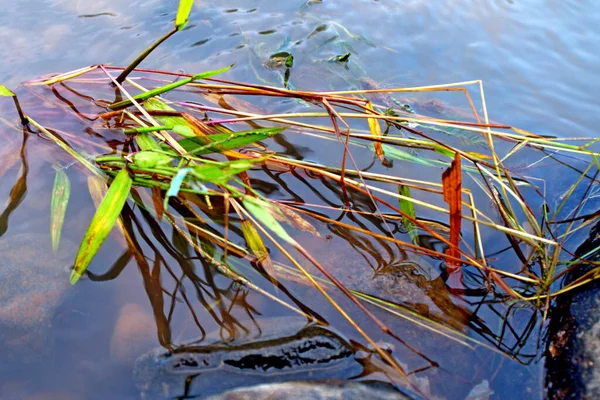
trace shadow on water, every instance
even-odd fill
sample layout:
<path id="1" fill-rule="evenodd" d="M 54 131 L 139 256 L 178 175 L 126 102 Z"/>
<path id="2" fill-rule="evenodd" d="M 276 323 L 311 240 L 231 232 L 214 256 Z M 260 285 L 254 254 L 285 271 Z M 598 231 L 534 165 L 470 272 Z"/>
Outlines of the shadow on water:
<path id="1" fill-rule="evenodd" d="M 29 135 L 27 131 L 23 128 L 22 141 L 18 154 L 21 164 L 19 175 L 10 192 L 8 203 L 0 216 L 0 237 L 5 234 L 8 228 L 10 215 L 21 203 L 24 199 L 27 191 L 28 162 L 26 156 L 26 145 Z M 4 171 L 11 169 L 13 160 L 16 161 L 14 157 L 8 156 L 3 167 Z"/>

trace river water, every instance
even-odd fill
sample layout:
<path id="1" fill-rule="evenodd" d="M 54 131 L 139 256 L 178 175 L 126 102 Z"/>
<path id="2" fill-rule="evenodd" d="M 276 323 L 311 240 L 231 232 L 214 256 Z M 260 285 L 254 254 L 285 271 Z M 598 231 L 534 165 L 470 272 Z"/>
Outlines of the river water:
<path id="1" fill-rule="evenodd" d="M 600 69 L 600 30 L 595 28 L 600 19 L 600 10 L 594 1 L 512 0 L 466 1 L 324 0 L 320 2 L 293 1 L 197 0 L 187 27 L 156 50 L 143 67 L 196 73 L 235 64 L 227 79 L 281 86 L 281 73 L 262 66 L 269 54 L 286 50 L 295 56 L 289 83 L 298 89 L 337 90 L 360 88 L 361 78 L 368 78 L 382 87 L 405 87 L 482 80 L 490 119 L 548 136 L 597 137 L 597 94 L 600 84 L 594 73 Z M 0 379 L 1 398 L 127 399 L 140 397 L 131 377 L 132 357 L 164 341 L 164 327 L 149 335 L 140 331 L 154 324 L 155 313 L 148 300 L 148 280 L 142 280 L 134 262 L 130 262 L 118 279 L 98 283 L 87 280 L 62 304 L 48 330 L 50 354 L 21 362 L 11 357 L 12 370 Z M 46 74 L 68 71 L 92 64 L 124 65 L 156 38 L 171 28 L 177 1 L 59 0 L 4 1 L 0 18 L 1 56 L 0 82 L 15 89 L 21 82 Z M 503 312 L 490 306 L 482 315 L 495 335 L 471 325 L 464 333 L 480 342 L 472 352 L 461 345 L 452 345 L 432 333 L 384 315 L 384 319 L 428 356 L 436 356 L 441 368 L 427 368 L 414 376 L 429 381 L 432 397 L 461 399 L 484 381 L 491 386 L 492 398 L 542 398 L 543 376 L 538 327 L 529 332 L 528 323 L 534 311 L 509 309 L 515 331 L 529 333 L 531 340 L 506 339 L 499 353 L 490 348 L 504 341 L 502 318 L 492 319 Z M 9 219 L 5 237 L 18 232 L 47 232 L 49 197 L 54 174 L 51 168 L 54 153 L 31 137 L 25 157 L 29 163 L 27 190 Z M 77 243 L 94 210 L 86 190 L 76 190 L 86 179 L 68 168 L 74 187 L 65 236 Z M 99 273 L 108 269 L 125 252 L 117 239 L 110 238 L 89 270 Z M 199 335 L 189 323 L 189 313 L 181 312 L 170 319 L 172 341 Z M 212 299 L 199 296 L 191 304 L 206 331 L 218 328 L 217 318 L 205 310 Z M 20 174 L 18 163 L 1 176 L 0 200 L 7 204 Z M 285 312 L 252 292 L 245 300 L 265 316 L 282 316 Z M 353 339 L 360 340 L 328 306 L 316 301 L 319 312 Z M 324 162 L 336 162 L 310 149 L 310 142 L 293 142 L 297 156 Z M 398 349 L 399 359 L 413 371 L 422 367 L 422 360 L 412 352 Z M 351 51 L 348 69 L 332 69 L 325 60 Z M 228 296 L 236 291 L 221 277 L 211 283 Z M 466 109 L 464 98 L 442 94 L 433 96 Z M 277 111 L 298 110 L 298 103 L 275 104 Z M 83 130 L 81 122 L 67 122 L 61 129 Z M 2 104 L 3 118 L 12 120 L 10 103 Z M 347 245 L 339 234 L 331 243 L 340 249 Z M 315 242 L 315 253 L 327 258 L 329 253 Z M 117 344 L 121 340 L 140 345 L 129 353 L 123 349 L 135 346 Z M 291 187 L 310 199 L 301 184 Z M 165 250 L 164 257 L 174 263 L 179 261 Z M 177 236 L 169 237 L 181 251 Z M 472 86 L 471 93 L 477 98 L 478 87 Z"/>

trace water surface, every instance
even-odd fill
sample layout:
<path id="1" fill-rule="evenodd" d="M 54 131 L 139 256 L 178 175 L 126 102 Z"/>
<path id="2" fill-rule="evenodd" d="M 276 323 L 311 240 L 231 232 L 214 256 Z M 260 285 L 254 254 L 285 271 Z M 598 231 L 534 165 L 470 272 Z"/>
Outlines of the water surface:
<path id="1" fill-rule="evenodd" d="M 599 31 L 592 29 L 600 18 L 599 10 L 594 1 L 372 1 L 366 0 L 326 1 L 303 7 L 305 1 L 197 1 L 188 27 L 160 47 L 142 66 L 196 73 L 237 63 L 226 78 L 281 86 L 281 72 L 263 67 L 269 55 L 282 49 L 296 56 L 290 82 L 295 88 L 329 90 L 360 88 L 361 78 L 367 77 L 383 87 L 417 86 L 483 79 L 490 119 L 546 135 L 591 137 L 597 134 L 596 94 L 600 88 L 595 72 L 600 68 Z M 59 398 L 138 398 L 131 376 L 131 358 L 162 343 L 186 341 L 218 328 L 228 319 L 287 315 L 288 311 L 251 291 L 244 291 L 197 260 L 181 257 L 192 251 L 164 224 L 164 235 L 143 244 L 150 268 L 159 255 L 176 271 L 194 267 L 200 281 L 187 283 L 190 305 L 177 304 L 171 316 L 167 297 L 162 320 L 155 311 L 161 306 L 149 301 L 148 293 L 156 293 L 156 279 L 128 259 L 117 235 L 111 236 L 89 270 L 109 281 L 82 281 L 80 290 L 62 304 L 47 332 L 47 351 L 28 361 L 6 360 L 13 366 L 0 381 L 1 397 L 55 396 Z M 142 1 L 26 0 L 4 4 L 1 17 L 0 82 L 15 87 L 21 82 L 47 73 L 62 72 L 97 63 L 125 64 L 171 26 L 176 2 Z M 523 398 L 540 398 L 543 386 L 539 348 L 539 325 L 529 326 L 535 310 L 489 305 L 478 313 L 486 328 L 474 323 L 464 328 L 467 335 L 493 347 L 501 341 L 500 352 L 481 345 L 472 350 L 382 311 L 379 316 L 421 352 L 441 363 L 439 368 L 431 367 L 421 356 L 395 342 L 396 356 L 419 378 L 430 383 L 434 397 L 463 398 L 476 386 L 487 379 L 497 399 L 521 393 Z M 65 166 L 74 188 L 64 236 L 77 243 L 94 211 L 83 172 L 49 142 L 32 135 L 23 145 L 22 132 L 1 125 L 5 154 L 24 154 L 1 169 L 0 203 L 11 209 L 4 236 L 25 232 L 47 232 L 50 195 L 54 174 L 52 166 L 57 160 Z M 374 247 L 389 256 L 381 258 L 356 248 L 350 236 L 322 225 L 317 229 L 333 237 L 329 243 L 314 241 L 312 251 L 333 269 L 350 261 L 331 256 L 331 247 L 362 261 L 356 270 L 368 275 L 372 266 L 398 256 L 375 242 Z M 283 199 L 296 195 L 309 202 L 321 195 L 335 203 L 340 197 L 332 188 L 307 176 L 301 180 L 286 174 L 281 177 L 291 192 L 275 189 L 272 196 Z M 290 290 L 352 339 L 361 340 L 313 289 L 289 283 Z M 86 136 L 86 122 L 64 116 L 58 102 L 37 104 L 36 115 L 52 119 L 53 127 Z M 286 149 L 297 157 L 329 163 L 340 162 L 335 147 L 311 150 L 309 140 L 286 136 L 291 142 Z M 123 354 L 114 333 L 131 331 L 118 322 L 132 320 L 122 315 L 131 309 L 142 315 L 125 341 L 140 344 L 129 354 Z M 304 105 L 293 102 L 254 104 L 278 112 L 302 110 Z M 352 50 L 348 69 L 334 67 L 323 61 Z M 139 232 L 160 232 L 144 215 L 136 211 Z M 159 281 L 166 291 L 174 290 L 175 280 L 163 267 Z M 430 95 L 466 109 L 467 104 L 460 96 Z M 2 105 L 2 118 L 14 120 L 13 110 L 6 101 Z M 359 163 L 370 164 L 369 152 L 357 152 Z M 115 280 L 102 274 L 127 266 Z M 424 305 L 413 300 L 403 305 L 420 311 Z M 36 105 L 34 94 L 23 92 L 27 104 Z M 370 327 L 369 333 L 387 341 L 392 340 Z M 465 300 L 454 311 L 475 308 Z M 257 172 L 255 177 L 272 184 L 271 177 Z M 503 315 L 510 315 L 510 330 L 503 327 Z M 488 244 L 493 248 L 498 237 L 489 237 Z M 419 177 L 419 169 L 402 174 Z M 53 93 L 43 93 L 46 99 L 58 99 Z M 414 285 L 421 296 L 428 289 Z M 189 315 L 193 309 L 201 326 Z M 221 221 L 210 222 L 217 230 Z M 148 335 L 148 320 L 153 329 Z"/>

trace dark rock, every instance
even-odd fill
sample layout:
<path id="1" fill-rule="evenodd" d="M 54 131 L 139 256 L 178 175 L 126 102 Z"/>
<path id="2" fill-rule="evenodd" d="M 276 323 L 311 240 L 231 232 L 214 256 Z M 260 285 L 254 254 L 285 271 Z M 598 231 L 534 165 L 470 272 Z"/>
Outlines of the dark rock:
<path id="1" fill-rule="evenodd" d="M 600 399 L 600 281 L 595 280 L 590 283 L 559 296 L 550 314 L 550 321 L 547 336 L 546 358 L 545 362 L 546 374 L 546 396 L 550 399 Z M 589 238 L 576 250 L 576 257 L 585 257 L 589 260 L 600 261 L 600 255 L 595 249 L 600 246 L 600 222 L 592 229 Z M 586 263 L 581 263 L 564 277 L 564 285 L 569 284 L 596 266 Z"/>
<path id="2" fill-rule="evenodd" d="M 227 341 L 211 335 L 201 344 L 179 346 L 170 351 L 163 349 L 158 349 L 142 356 L 135 362 L 134 377 L 144 399 L 157 399 L 214 395 L 237 387 L 294 380 L 341 378 L 350 378 L 360 375 L 363 369 L 361 364 L 355 360 L 352 346 L 339 335 L 330 329 L 314 324 L 304 326 L 305 320 L 283 318 L 279 322 L 275 319 L 262 325 L 260 334 L 256 337 L 246 336 Z"/>

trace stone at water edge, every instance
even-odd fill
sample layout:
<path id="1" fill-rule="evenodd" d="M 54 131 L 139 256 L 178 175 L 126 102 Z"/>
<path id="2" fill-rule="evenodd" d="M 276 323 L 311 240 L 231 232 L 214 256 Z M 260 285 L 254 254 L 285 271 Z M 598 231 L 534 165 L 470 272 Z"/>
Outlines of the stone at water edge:
<path id="1" fill-rule="evenodd" d="M 283 317 L 257 320 L 260 330 L 250 320 L 245 326 L 249 332 L 238 332 L 238 336 L 233 340 L 223 341 L 219 335 L 219 330 L 208 335 L 203 342 L 187 346 L 176 347 L 172 352 L 160 348 L 143 355 L 135 362 L 134 377 L 143 399 L 168 399 L 180 397 L 208 396 L 246 385 L 318 378 L 352 378 L 360 375 L 363 369 L 361 364 L 355 359 L 352 347 L 346 340 L 332 330 L 315 324 L 306 326 L 306 320 L 302 318 Z"/>
<path id="2" fill-rule="evenodd" d="M 62 240 L 58 254 L 54 254 L 51 247 L 49 235 L 30 233 L 13 234 L 9 232 L 0 238 L 0 346 L 8 348 L 24 346 L 43 346 L 42 338 L 46 329 L 51 325 L 51 321 L 57 309 L 63 302 L 67 294 L 71 292 L 68 277 L 76 249 L 74 244 L 65 239 Z"/>
<path id="3" fill-rule="evenodd" d="M 559 296 L 549 315 L 550 322 L 548 328 L 545 364 L 546 374 L 546 398 L 553 399 L 600 399 L 600 280 L 595 280 L 587 284 Z M 575 256 L 581 257 L 591 252 L 593 254 L 589 259 L 596 262 L 600 261 L 600 254 L 594 250 L 600 246 L 600 222 L 592 228 L 588 239 L 577 249 Z M 565 276 L 565 285 L 573 281 L 595 267 L 594 265 L 580 264 L 575 269 Z"/>
<path id="4" fill-rule="evenodd" d="M 301 381 L 278 383 L 270 383 L 236 389 L 214 396 L 207 398 L 207 400 L 283 400 L 294 399 L 327 400 L 353 400 L 358 399 L 381 400 L 403 400 L 414 399 L 419 397 L 409 397 L 396 390 L 390 385 L 379 383 L 365 383 L 336 379 L 317 381 Z"/>

